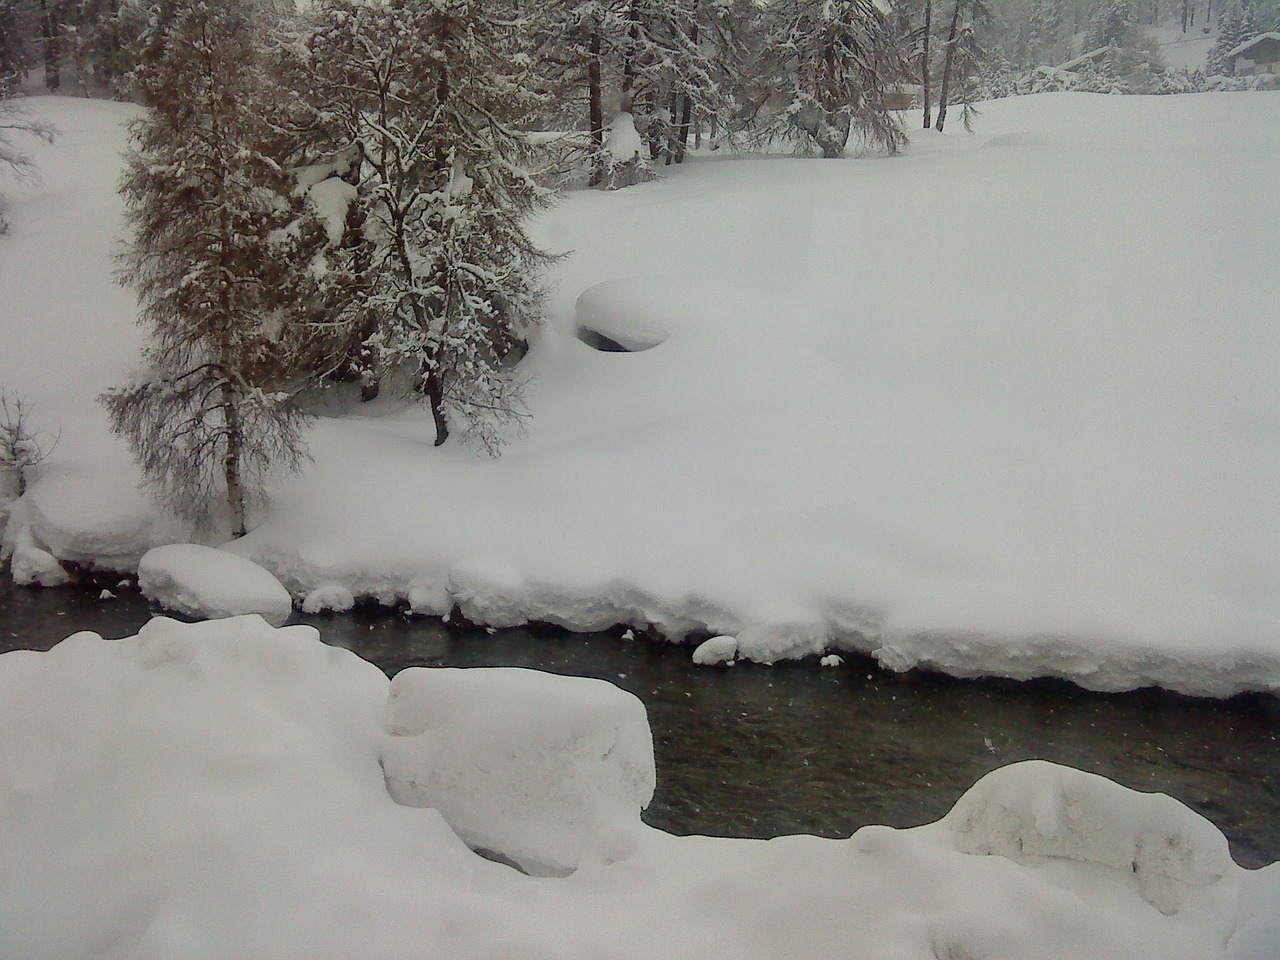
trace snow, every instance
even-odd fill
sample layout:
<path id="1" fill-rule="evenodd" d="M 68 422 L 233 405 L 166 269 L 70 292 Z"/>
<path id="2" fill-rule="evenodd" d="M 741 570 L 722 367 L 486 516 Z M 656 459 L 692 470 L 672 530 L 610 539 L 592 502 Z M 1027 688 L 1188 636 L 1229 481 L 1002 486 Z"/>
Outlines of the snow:
<path id="1" fill-rule="evenodd" d="M 185 543 L 161 546 L 148 551 L 140 560 L 138 568 L 139 587 L 147 598 L 172 611 L 194 617 L 211 619 L 257 614 L 276 626 L 283 624 L 293 611 L 291 595 L 271 573 L 249 560 L 213 547 Z"/>
<path id="2" fill-rule="evenodd" d="M 313 614 L 325 612 L 345 612 L 350 610 L 354 607 L 355 599 L 350 590 L 341 584 L 323 584 L 310 591 L 304 599 L 301 608 L 304 613 Z"/>
<path id="3" fill-rule="evenodd" d="M 532 420 L 495 461 L 453 443 L 434 449 L 429 413 L 386 400 L 319 421 L 308 437 L 315 465 L 273 487 L 273 504 L 229 550 L 266 566 L 298 597 L 326 585 L 438 615 L 459 605 L 469 619 L 497 627 L 535 618 L 585 630 L 623 625 L 659 635 L 736 635 L 742 658 L 766 660 L 863 650 L 894 670 L 922 666 L 959 675 L 1060 676 L 1102 691 L 1155 684 L 1211 697 L 1280 686 L 1280 512 L 1271 508 L 1280 467 L 1280 347 L 1272 321 L 1280 298 L 1280 195 L 1271 187 L 1280 154 L 1275 92 L 1149 97 L 1055 94 L 986 103 L 975 134 L 920 135 L 904 156 L 833 162 L 775 158 L 698 160 L 623 191 L 573 191 L 534 225 L 541 244 L 574 253 L 556 266 L 547 327 L 524 362 Z M 192 537 L 148 502 L 123 446 L 109 434 L 93 396 L 124 377 L 138 353 L 132 298 L 111 284 L 120 126 L 134 108 L 68 99 L 32 99 L 32 108 L 64 129 L 58 145 L 33 147 L 44 184 L 11 186 L 13 230 L 0 241 L 0 381 L 30 398 L 43 430 L 63 437 L 12 514 L 5 542 L 29 529 L 34 545 L 59 560 L 130 570 L 147 547 Z M 640 353 L 600 353 L 578 340 L 579 298 L 586 292 L 593 324 L 630 337 L 662 333 L 662 342 Z"/>
<path id="4" fill-rule="evenodd" d="M 643 145 L 634 123 L 634 119 L 631 113 L 623 111 L 616 115 L 605 132 L 606 148 L 615 163 L 625 163 L 633 160 L 642 155 Z"/>
<path id="5" fill-rule="evenodd" d="M 1159 45 L 1162 60 L 1170 69 L 1204 70 L 1207 65 L 1208 56 L 1217 41 L 1216 15 L 1209 25 L 1209 33 L 1204 31 L 1204 24 L 1198 22 L 1184 33 L 1179 23 L 1144 27 L 1145 31 L 1152 36 Z"/>
<path id="6" fill-rule="evenodd" d="M 823 668 L 833 668 L 841 666 L 844 662 L 843 658 L 835 654 L 832 654 L 821 657 L 820 664 Z"/>
<path id="7" fill-rule="evenodd" d="M 1100 865 L 1115 871 L 1130 870 L 1138 893 L 1164 916 L 1176 916 L 1193 903 L 1205 922 L 1231 914 L 1229 901 L 1211 895 L 1225 893 L 1217 884 L 1230 873 L 1232 865 L 1225 838 L 1210 822 L 1162 793 L 1133 795 L 1103 777 L 1041 761 L 1028 761 L 1007 766 L 981 779 L 941 822 L 951 833 L 958 849 L 969 854 L 1002 856 L 1019 863 L 1041 864 L 1048 860 Z"/>
<path id="8" fill-rule="evenodd" d="M 692 657 L 693 662 L 698 665 L 714 665 L 727 664 L 732 665 L 738 655 L 739 649 L 739 643 L 737 638 L 732 636 L 717 636 L 702 642 L 694 651 Z"/>
<path id="9" fill-rule="evenodd" d="M 1018 764 L 987 775 L 939 823 L 912 829 L 866 827 L 844 841 L 794 835 L 766 841 L 672 836 L 638 822 L 653 765 L 641 708 L 599 681 L 551 677 L 551 696 L 523 671 L 412 670 L 393 681 L 348 651 L 326 646 L 309 626 L 273 629 L 256 616 L 186 624 L 159 617 L 124 641 L 77 633 L 45 653 L 22 651 L 0 656 L 0 925 L 5 957 L 93 960 L 335 957 L 375 960 L 415 957 L 661 960 L 849 957 L 853 960 L 1016 957 L 1020 960 L 1271 960 L 1280 916 L 1280 865 L 1249 872 L 1228 860 L 1217 829 L 1166 797 L 1136 793 L 1094 776 L 1044 763 Z M 630 838 L 562 877 L 531 877 L 471 852 L 441 810 L 396 804 L 381 765 L 398 749 L 426 745 L 442 760 L 459 759 L 446 800 L 475 799 L 474 819 L 498 833 L 536 838 L 549 823 L 591 848 L 598 821 L 566 817 L 554 780 L 567 770 L 586 791 L 621 791 L 605 808 Z M 622 755 L 645 764 L 625 775 Z"/>
<path id="10" fill-rule="evenodd" d="M 656 780 L 652 741 L 643 702 L 605 681 L 565 677 L 516 668 L 458 669 L 413 668 L 400 672 L 391 683 L 387 727 L 392 737 L 380 758 L 390 794 L 400 805 L 436 808 L 469 846 L 501 854 L 533 875 L 566 875 L 588 863 L 609 863 L 626 857 L 634 850 L 639 815 L 652 798 Z"/>
<path id="11" fill-rule="evenodd" d="M 1276 32 L 1269 32 L 1256 35 L 1250 39 L 1236 46 L 1225 55 L 1228 59 L 1246 52 L 1259 43 L 1267 40 L 1280 42 L 1280 33 Z"/>

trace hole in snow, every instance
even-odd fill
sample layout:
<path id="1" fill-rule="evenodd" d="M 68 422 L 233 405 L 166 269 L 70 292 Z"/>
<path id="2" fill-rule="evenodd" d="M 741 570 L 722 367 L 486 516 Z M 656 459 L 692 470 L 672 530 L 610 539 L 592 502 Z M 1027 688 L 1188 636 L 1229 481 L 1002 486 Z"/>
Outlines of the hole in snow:
<path id="1" fill-rule="evenodd" d="M 651 349 L 662 342 L 662 338 L 647 336 L 638 337 L 634 335 L 620 333 L 612 330 L 608 333 L 581 325 L 576 328 L 576 337 L 588 346 L 597 351 L 609 353 L 627 353 L 640 352 Z"/>

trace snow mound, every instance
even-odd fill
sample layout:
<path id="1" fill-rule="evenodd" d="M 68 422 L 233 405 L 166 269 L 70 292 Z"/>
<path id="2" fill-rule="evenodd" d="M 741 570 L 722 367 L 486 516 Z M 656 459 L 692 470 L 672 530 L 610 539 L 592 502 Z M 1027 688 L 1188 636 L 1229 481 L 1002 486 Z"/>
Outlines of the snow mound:
<path id="1" fill-rule="evenodd" d="M 577 337 L 592 348 L 606 352 L 643 352 L 661 344 L 669 337 L 669 331 L 657 318 L 670 309 L 670 304 L 664 302 L 654 303 L 656 283 L 632 278 L 617 278 L 593 286 L 578 297 L 575 307 Z"/>
<path id="2" fill-rule="evenodd" d="M 699 645 L 694 651 L 692 657 L 693 662 L 698 665 L 706 665 L 733 664 L 738 654 L 739 645 L 737 638 L 732 636 L 723 635 L 708 639 Z"/>
<path id="3" fill-rule="evenodd" d="M 326 612 L 345 612 L 351 610 L 356 602 L 354 596 L 348 588 L 341 584 L 324 584 L 310 591 L 305 598 L 301 607 L 304 613 L 311 614 Z"/>
<path id="4" fill-rule="evenodd" d="M 35 585 L 46 587 L 60 586 L 69 582 L 69 575 L 53 555 L 38 545 L 29 526 L 18 525 L 10 543 L 5 544 L 2 555 L 10 560 L 11 575 L 15 583 L 26 586 Z"/>
<path id="5" fill-rule="evenodd" d="M 609 864 L 632 854 L 641 813 L 653 796 L 656 780 L 652 740 L 644 706 L 636 697 L 606 682 L 514 668 L 446 669 L 412 668 L 400 672 L 392 682 L 386 723 L 392 738 L 381 755 L 388 789 L 394 801 L 408 806 L 436 808 L 469 846 L 501 854 L 534 875 L 563 875 L 588 862 Z"/>
<path id="6" fill-rule="evenodd" d="M 124 641 L 77 633 L 48 651 L 0 654 L 0 954 L 7 958 L 72 957 L 88 960 L 294 960 L 301 957 L 400 960 L 423 957 L 660 960 L 726 956 L 739 960 L 1014 958 L 1018 960 L 1273 960 L 1280 921 L 1280 866 L 1246 872 L 1224 857 L 1222 836 L 1179 804 L 1048 763 L 1021 764 L 985 777 L 940 823 L 907 830 L 867 826 L 846 841 L 794 835 L 765 841 L 673 836 L 640 825 L 637 814 L 653 790 L 652 750 L 641 704 L 601 682 L 510 670 L 410 670 L 395 682 L 348 651 L 326 646 L 310 626 L 271 628 L 258 616 L 188 624 L 160 617 Z M 454 829 L 470 821 L 495 850 L 533 851 L 540 864 L 558 849 L 563 878 L 533 878 L 475 855 Z M 429 782 L 440 811 L 394 803 L 396 764 Z"/>
<path id="7" fill-rule="evenodd" d="M 1096 775 L 1040 761 L 1025 761 L 991 772 L 971 788 L 942 821 L 953 833 L 958 848 L 965 853 L 1003 856 L 1020 864 L 1050 858 L 1103 866 L 1131 875 L 1143 899 L 1166 916 L 1177 916 L 1191 898 L 1212 888 L 1235 868 L 1224 836 L 1208 821 L 1167 795 L 1137 793 Z"/>
<path id="8" fill-rule="evenodd" d="M 251 561 L 219 549 L 195 544 L 172 544 L 154 548 L 142 556 L 138 568 L 138 584 L 144 595 L 168 609 L 188 616 L 211 619 L 257 614 L 275 626 L 283 624 L 292 613 L 292 600 L 289 593 L 270 572 Z"/>

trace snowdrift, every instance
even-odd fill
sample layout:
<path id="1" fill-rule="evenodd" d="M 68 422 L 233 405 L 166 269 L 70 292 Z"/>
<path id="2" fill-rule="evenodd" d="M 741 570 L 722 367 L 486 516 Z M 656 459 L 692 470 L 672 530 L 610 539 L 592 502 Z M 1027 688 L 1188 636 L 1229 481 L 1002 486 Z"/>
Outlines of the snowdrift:
<path id="1" fill-rule="evenodd" d="M 274 628 L 252 615 L 191 625 L 158 617 L 124 641 L 77 633 L 47 652 L 0 654 L 0 954 L 8 960 L 216 960 L 220 958 L 655 958 L 936 958 L 1270 960 L 1280 922 L 1280 865 L 1248 872 L 1229 860 L 1224 838 L 1211 824 L 1166 796 L 1135 793 L 1099 777 L 1036 761 L 989 773 L 936 824 L 905 830 L 867 826 L 845 841 L 796 836 L 760 841 L 671 836 L 644 826 L 638 816 L 653 787 L 653 758 L 642 704 L 607 683 L 508 670 L 412 669 L 391 680 L 352 653 L 324 645 L 311 627 Z M 477 855 L 467 844 L 510 859 L 561 857 L 558 877 L 534 877 Z M 406 769 L 430 791 L 397 804 Z"/>
<path id="2" fill-rule="evenodd" d="M 691 632 L 736 637 L 739 657 L 763 661 L 850 650 L 868 652 L 892 669 L 923 666 L 959 675 L 1060 676 L 1097 690 L 1157 685 L 1212 696 L 1280 688 L 1280 511 L 1273 509 L 1280 454 L 1280 352 L 1273 321 L 1280 298 L 1277 92 L 1155 98 L 1049 95 L 987 103 L 976 134 L 920 134 L 905 157 L 834 161 L 700 158 L 657 181 L 610 193 L 576 191 L 534 225 L 543 245 L 574 254 L 557 267 L 550 326 L 525 359 L 531 424 L 495 461 L 453 443 L 434 450 L 429 414 L 383 401 L 321 419 L 309 437 L 315 465 L 279 486 L 250 536 L 226 548 L 256 561 L 317 610 L 364 596 L 498 626 L 540 619 L 584 630 L 624 623 L 679 638 Z M 107 435 L 92 396 L 123 377 L 138 348 L 130 297 L 110 285 L 110 255 L 120 216 L 113 190 L 127 107 L 45 98 L 30 105 L 64 130 L 61 142 L 36 151 L 44 186 L 14 186 L 11 233 L 0 240 L 0 379 L 29 397 L 46 430 L 62 424 L 62 441 L 13 513 L 4 542 L 23 578 L 56 581 L 50 559 L 131 567 L 149 546 L 189 538 L 146 500 L 123 448 Z"/>

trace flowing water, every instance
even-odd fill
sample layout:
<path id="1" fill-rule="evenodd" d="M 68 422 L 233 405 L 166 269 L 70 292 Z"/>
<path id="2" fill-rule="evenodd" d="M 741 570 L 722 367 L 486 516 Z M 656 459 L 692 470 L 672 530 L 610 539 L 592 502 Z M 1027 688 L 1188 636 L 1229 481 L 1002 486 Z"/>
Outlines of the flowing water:
<path id="1" fill-rule="evenodd" d="M 621 641 L 617 634 L 581 635 L 550 628 L 500 630 L 464 629 L 381 610 L 356 611 L 347 615 L 298 618 L 317 626 L 327 642 L 353 650 L 391 675 L 407 666 L 520 666 L 610 680 L 645 701 L 654 733 L 659 788 L 644 820 L 671 832 L 759 838 L 801 832 L 840 838 L 871 822 L 907 827 L 936 819 L 983 773 L 1015 760 L 1043 758 L 1095 772 L 1135 789 L 1168 793 L 1205 815 L 1227 835 L 1236 861 L 1254 868 L 1280 859 L 1280 699 L 1265 694 L 1223 701 L 1199 700 L 1153 690 L 1098 696 L 1059 682 L 961 681 L 933 675 L 885 673 L 869 659 L 850 658 L 839 668 L 820 669 L 813 661 L 769 667 L 694 668 L 687 648 L 643 640 Z M 101 603 L 93 590 L 28 590 L 0 584 L 0 649 L 45 649 L 77 630 L 90 629 L 110 638 L 130 635 L 153 614 L 145 600 L 132 589 Z"/>

